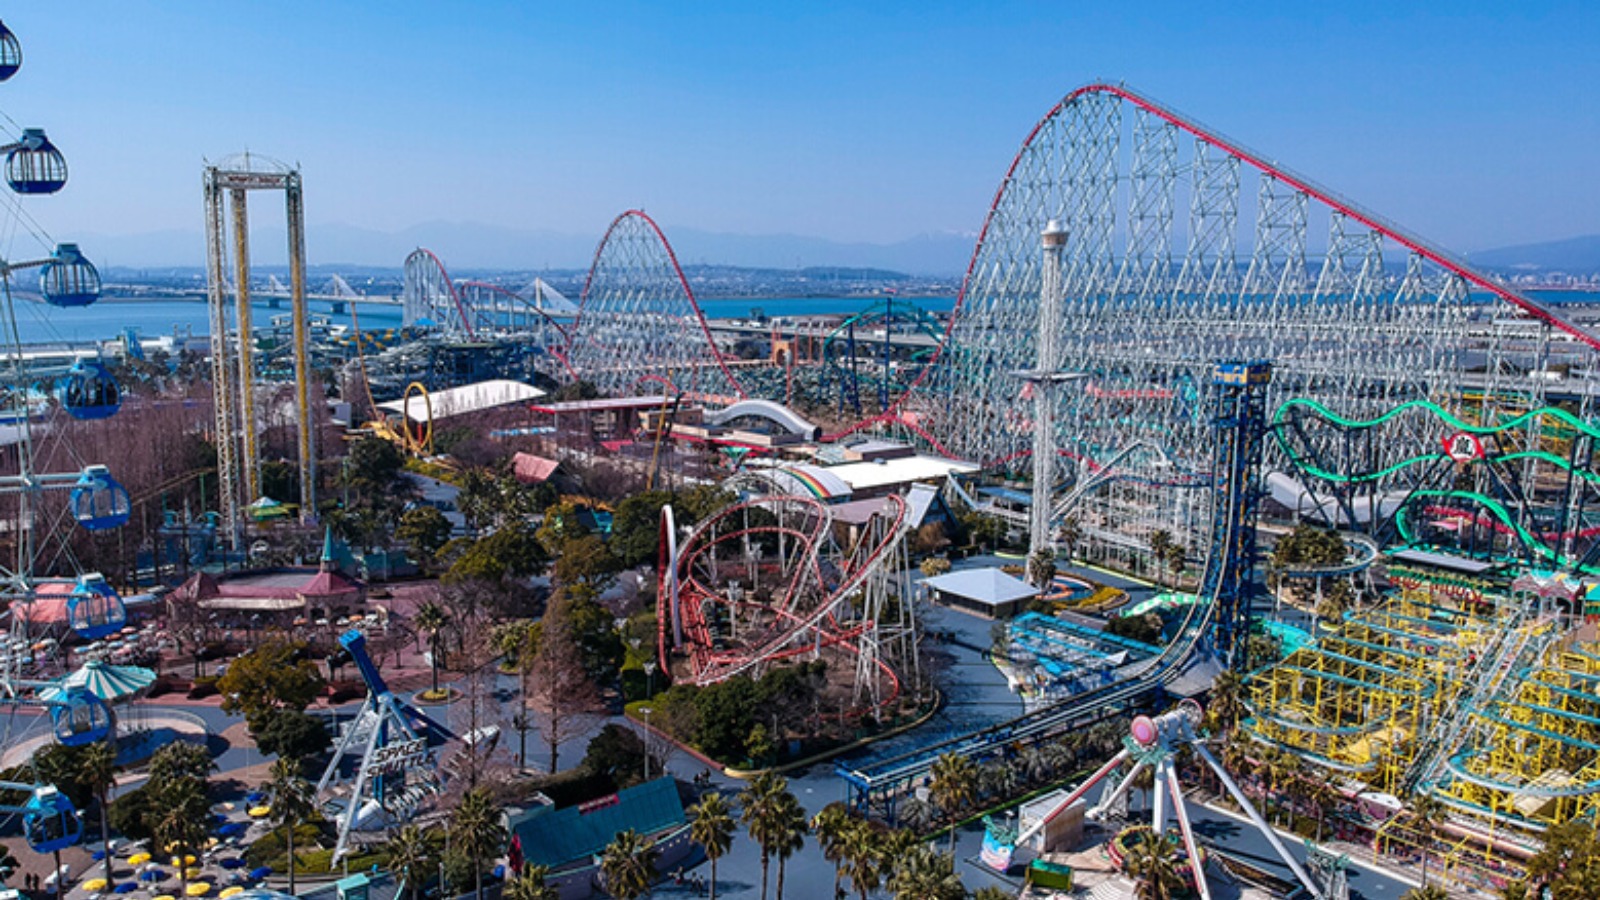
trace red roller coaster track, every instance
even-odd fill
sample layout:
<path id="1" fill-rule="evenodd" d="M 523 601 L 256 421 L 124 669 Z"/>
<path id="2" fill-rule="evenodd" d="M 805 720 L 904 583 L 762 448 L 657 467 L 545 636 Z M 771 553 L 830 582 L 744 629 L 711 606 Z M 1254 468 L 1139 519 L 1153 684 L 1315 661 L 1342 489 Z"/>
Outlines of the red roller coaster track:
<path id="1" fill-rule="evenodd" d="M 707 342 L 707 349 L 740 398 L 745 398 L 747 394 L 719 352 L 705 316 L 681 267 L 671 244 L 658 224 L 641 209 L 629 209 L 618 215 L 610 224 L 596 249 L 580 299 L 579 310 L 570 335 L 565 356 L 570 358 L 573 344 L 582 338 L 583 313 L 587 310 L 595 275 L 614 233 L 626 220 L 635 219 L 645 224 L 659 242 L 666 255 L 672 271 L 693 312 L 701 333 Z"/>

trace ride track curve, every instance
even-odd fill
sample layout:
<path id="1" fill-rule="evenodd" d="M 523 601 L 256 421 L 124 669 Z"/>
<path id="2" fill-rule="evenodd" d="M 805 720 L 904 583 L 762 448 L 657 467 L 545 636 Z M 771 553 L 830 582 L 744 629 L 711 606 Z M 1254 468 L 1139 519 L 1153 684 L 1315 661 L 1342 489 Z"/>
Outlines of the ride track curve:
<path id="1" fill-rule="evenodd" d="M 668 377 L 681 371 L 697 374 L 712 361 L 738 400 L 748 396 L 716 345 L 707 320 L 663 230 L 643 209 L 628 209 L 614 218 L 597 246 L 579 301 L 579 309 L 562 357 L 569 370 L 592 381 L 599 372 L 601 391 L 614 395 L 639 376 L 630 366 L 642 364 L 666 369 Z M 658 289 L 663 281 L 675 287 L 678 296 L 664 298 L 647 296 L 644 291 Z M 623 368 L 615 366 L 618 358 L 630 359 Z M 696 383 L 694 393 L 711 393 Z M 691 320 L 689 328 L 682 327 L 684 318 Z M 653 323 L 643 319 L 646 315 L 659 321 Z M 677 319 L 678 328 L 669 327 Z"/>
<path id="2" fill-rule="evenodd" d="M 474 336 L 473 326 L 465 305 L 442 260 L 429 249 L 419 247 L 408 256 L 405 262 L 404 310 L 408 325 L 426 310 L 428 319 L 443 308 L 453 307 L 465 334 L 470 338 Z M 443 320 L 435 319 L 436 324 L 453 331 L 446 315 Z"/>
<path id="3" fill-rule="evenodd" d="M 1549 406 L 1533 409 L 1494 425 L 1470 423 L 1431 401 L 1412 400 L 1371 419 L 1346 418 L 1313 400 L 1298 398 L 1283 403 L 1274 415 L 1272 431 L 1280 448 L 1294 465 L 1307 474 L 1335 484 L 1372 483 L 1415 465 L 1451 461 L 1441 436 L 1440 451 L 1413 455 L 1371 472 L 1336 472 L 1314 464 L 1290 439 L 1291 429 L 1282 426 L 1302 410 L 1345 431 L 1364 431 L 1383 426 L 1414 410 L 1424 412 L 1438 420 L 1450 432 L 1473 435 L 1498 435 L 1550 420 L 1591 439 L 1600 439 L 1600 429 L 1565 410 Z M 1424 514 L 1459 518 L 1515 538 L 1542 560 L 1554 565 L 1574 564 L 1587 574 L 1600 574 L 1600 565 L 1584 562 L 1581 554 L 1563 554 L 1557 547 L 1572 540 L 1600 537 L 1600 525 L 1553 530 L 1531 529 L 1518 520 L 1517 515 L 1499 499 L 1473 490 L 1412 489 L 1394 514 L 1395 525 L 1400 537 L 1410 543 L 1418 539 L 1411 510 L 1418 504 Z M 1518 450 L 1506 453 L 1493 453 L 1472 462 L 1499 462 L 1530 461 L 1552 465 L 1568 477 L 1592 485 L 1600 485 L 1600 474 L 1546 450 Z M 1477 506 L 1486 514 L 1468 507 Z"/>
<path id="4" fill-rule="evenodd" d="M 877 627 L 869 598 L 863 599 L 865 581 L 891 563 L 908 530 L 908 505 L 897 494 L 885 497 L 886 511 L 875 512 L 854 547 L 834 557 L 824 557 L 832 545 L 833 516 L 826 505 L 808 497 L 766 495 L 731 504 L 699 524 L 680 545 L 676 537 L 670 508 L 664 509 L 657 600 L 659 664 L 671 672 L 675 649 L 684 653 L 687 680 L 702 686 L 731 678 L 759 666 L 834 647 L 859 659 L 863 654 L 862 640 Z M 757 572 L 775 572 L 777 580 L 741 587 L 741 597 L 766 592 L 771 598 L 767 603 L 730 598 L 724 570 L 747 571 L 747 565 Z M 876 693 L 878 709 L 895 702 L 901 691 L 901 676 L 876 654 L 871 661 L 889 688 Z M 705 607 L 720 606 L 728 608 L 732 648 L 722 650 Z M 749 561 L 749 548 L 765 539 L 777 542 L 779 550 L 771 560 Z M 737 622 L 741 614 L 771 616 L 769 622 L 744 626 L 760 630 L 739 634 Z M 752 513 L 776 519 L 776 524 L 750 523 Z M 855 619 L 840 617 L 847 603 L 855 607 Z M 732 546 L 730 559 L 717 560 L 718 549 Z"/>

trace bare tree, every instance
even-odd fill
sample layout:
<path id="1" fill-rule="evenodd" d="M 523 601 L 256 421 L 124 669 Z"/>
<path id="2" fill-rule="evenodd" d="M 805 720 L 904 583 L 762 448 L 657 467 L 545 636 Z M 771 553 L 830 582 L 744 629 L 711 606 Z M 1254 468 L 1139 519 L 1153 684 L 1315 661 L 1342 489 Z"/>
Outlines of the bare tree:
<path id="1" fill-rule="evenodd" d="M 585 668 L 583 655 L 570 621 L 566 601 L 556 601 L 552 605 L 538 628 L 537 646 L 523 656 L 527 661 L 523 671 L 523 703 L 538 725 L 550 751 L 550 773 L 556 773 L 560 743 L 588 731 L 603 708 L 597 687 Z"/>

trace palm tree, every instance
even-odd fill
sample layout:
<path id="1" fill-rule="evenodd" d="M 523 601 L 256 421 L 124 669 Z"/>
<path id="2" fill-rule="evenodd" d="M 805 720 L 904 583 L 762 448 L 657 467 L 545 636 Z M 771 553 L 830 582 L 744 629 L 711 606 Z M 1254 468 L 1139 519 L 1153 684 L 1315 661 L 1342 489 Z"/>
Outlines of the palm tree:
<path id="1" fill-rule="evenodd" d="M 499 811 L 484 788 L 473 788 L 464 795 L 451 820 L 449 838 L 453 846 L 472 862 L 475 884 L 476 900 L 483 900 L 483 862 L 497 856 L 506 839 L 506 833 Z"/>
<path id="2" fill-rule="evenodd" d="M 1401 896 L 1401 900 L 1449 900 L 1449 895 L 1446 890 L 1436 885 L 1424 885 L 1411 889 Z"/>
<path id="3" fill-rule="evenodd" d="M 760 898 L 766 899 L 770 860 L 773 852 L 783 840 L 786 824 L 782 796 L 789 796 L 786 779 L 770 772 L 764 772 L 748 785 L 739 797 L 743 807 L 741 818 L 748 832 L 761 848 L 762 888 Z"/>
<path id="4" fill-rule="evenodd" d="M 447 626 L 449 619 L 443 608 L 433 601 L 427 601 L 418 610 L 412 622 L 417 630 L 428 634 L 432 675 L 432 695 L 437 695 L 439 690 L 439 674 L 442 648 L 439 639 L 443 629 Z"/>
<path id="5" fill-rule="evenodd" d="M 954 854 L 956 831 L 954 821 L 961 810 L 976 800 L 977 776 L 976 768 L 969 757 L 953 753 L 946 753 L 937 758 L 930 769 L 931 781 L 929 788 L 934 801 L 952 821 L 950 836 L 950 853 Z"/>
<path id="6" fill-rule="evenodd" d="M 715 900 L 717 887 L 717 861 L 729 851 L 736 826 L 728 804 L 720 793 L 709 793 L 688 809 L 691 819 L 690 838 L 697 844 L 701 846 L 710 862 L 710 899 Z"/>
<path id="7" fill-rule="evenodd" d="M 904 827 L 914 832 L 919 833 L 927 829 L 935 820 L 937 813 L 936 808 L 930 803 L 912 796 L 900 802 L 896 812 L 896 818 Z"/>
<path id="8" fill-rule="evenodd" d="M 897 858 L 887 886 L 893 892 L 895 900 L 964 900 L 967 891 L 955 869 L 953 855 L 936 852 L 926 845 L 917 845 Z"/>
<path id="9" fill-rule="evenodd" d="M 420 887 L 437 864 L 438 850 L 437 832 L 424 830 L 415 824 L 406 824 L 390 835 L 384 849 L 389 861 L 389 871 L 399 874 L 408 888 L 410 897 L 414 900 L 420 896 Z"/>
<path id="10" fill-rule="evenodd" d="M 1169 835 L 1151 832 L 1142 840 L 1135 842 L 1129 847 L 1125 862 L 1126 871 L 1135 879 L 1137 900 L 1174 900 L 1186 887 L 1178 873 L 1177 854 L 1177 845 Z"/>
<path id="11" fill-rule="evenodd" d="M 1445 817 L 1447 810 L 1443 802 L 1431 794 L 1419 792 L 1412 797 L 1412 813 L 1422 837 L 1422 865 L 1421 882 L 1423 887 L 1428 886 L 1428 857 L 1432 850 L 1433 839 L 1438 826 Z"/>
<path id="12" fill-rule="evenodd" d="M 1162 583 L 1161 572 L 1166 567 L 1167 555 L 1169 549 L 1173 544 L 1171 533 L 1165 530 L 1157 530 L 1151 533 L 1149 540 L 1149 546 L 1153 560 L 1155 561 L 1158 578 L 1158 583 Z"/>
<path id="13" fill-rule="evenodd" d="M 263 787 L 270 804 L 270 820 L 274 827 L 284 829 L 287 854 L 289 893 L 293 894 L 295 890 L 296 857 L 294 847 L 294 832 L 296 827 L 310 817 L 314 807 L 313 787 L 301 776 L 299 761 L 280 757 L 271 766 L 268 782 Z"/>
<path id="14" fill-rule="evenodd" d="M 1015 900 L 1015 895 L 995 885 L 987 885 L 977 889 L 972 895 L 972 900 Z"/>
<path id="15" fill-rule="evenodd" d="M 559 890 L 545 882 L 550 868 L 543 865 L 525 865 L 521 873 L 507 882 L 502 893 L 503 900 L 559 900 Z"/>
<path id="16" fill-rule="evenodd" d="M 1069 562 L 1075 557 L 1077 545 L 1083 536 L 1081 526 L 1075 516 L 1070 516 L 1062 522 L 1058 532 L 1058 542 L 1063 549 Z"/>
<path id="17" fill-rule="evenodd" d="M 157 841 L 163 848 L 179 857 L 180 863 L 187 863 L 186 856 L 194 854 L 205 837 L 207 819 L 209 815 L 209 803 L 199 781 L 190 778 L 165 782 L 157 806 L 161 813 L 152 830 Z M 185 892 L 187 892 L 189 865 L 177 865 Z"/>
<path id="18" fill-rule="evenodd" d="M 646 838 L 632 828 L 618 833 L 612 842 L 605 849 L 600 864 L 606 892 L 616 900 L 635 900 L 648 892 L 654 879 L 657 850 Z"/>
<path id="19" fill-rule="evenodd" d="M 872 823 L 862 818 L 851 818 L 849 827 L 844 836 L 842 854 L 846 864 L 846 873 L 861 900 L 867 900 L 869 892 L 876 890 L 882 881 L 885 865 L 883 833 Z"/>
<path id="20" fill-rule="evenodd" d="M 1235 670 L 1227 669 L 1218 674 L 1212 684 L 1205 718 L 1208 729 L 1213 735 L 1225 734 L 1233 729 L 1243 713 L 1242 693 L 1243 689 L 1243 679 Z"/>
<path id="21" fill-rule="evenodd" d="M 108 740 L 94 742 L 83 749 L 77 757 L 77 779 L 94 793 L 99 821 L 102 847 L 105 851 L 105 869 L 106 891 L 110 892 L 115 885 L 109 841 L 109 811 L 108 792 L 115 782 L 117 768 L 115 742 Z"/>
<path id="22" fill-rule="evenodd" d="M 846 838 L 853 824 L 853 819 L 847 807 L 841 803 L 835 802 L 829 804 L 812 817 L 810 827 L 826 860 L 835 866 L 834 899 L 840 896 Z"/>
<path id="23" fill-rule="evenodd" d="M 786 859 L 803 847 L 807 828 L 807 820 L 797 799 L 791 792 L 785 791 L 779 795 L 772 830 L 773 845 L 772 850 L 778 861 L 778 871 L 775 900 L 782 900 L 784 887 Z"/>

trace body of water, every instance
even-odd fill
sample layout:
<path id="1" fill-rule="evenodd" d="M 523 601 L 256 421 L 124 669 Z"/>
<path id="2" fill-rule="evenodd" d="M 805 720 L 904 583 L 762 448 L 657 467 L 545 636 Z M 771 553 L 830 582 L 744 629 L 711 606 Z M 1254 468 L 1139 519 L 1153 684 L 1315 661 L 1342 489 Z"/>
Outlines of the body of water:
<path id="1" fill-rule="evenodd" d="M 65 309 L 34 302 L 18 301 L 17 320 L 21 340 L 28 344 L 58 342 L 84 343 L 120 337 L 130 326 L 147 338 L 173 334 L 203 337 L 209 333 L 209 306 L 201 299 L 103 301 L 88 307 Z M 857 313 L 888 297 L 822 298 L 800 298 L 708 299 L 699 304 L 709 318 L 745 318 L 758 309 L 768 316 L 809 316 Z M 356 311 L 362 331 L 377 331 L 401 325 L 400 306 L 362 305 Z M 288 301 L 274 309 L 265 302 L 253 303 L 252 324 L 259 329 L 271 325 L 274 316 L 288 317 Z M 954 296 L 940 297 L 894 297 L 896 303 L 912 303 L 931 312 L 947 312 L 954 307 Z M 331 302 L 311 301 L 312 314 L 338 325 L 351 325 L 350 313 L 333 314 Z"/>
<path id="2" fill-rule="evenodd" d="M 130 326 L 147 338 L 175 334 L 202 337 L 210 331 L 207 304 L 201 299 L 163 299 L 130 301 L 104 301 L 85 308 L 62 309 L 35 302 L 18 301 L 17 310 L 18 329 L 23 343 L 73 342 L 84 343 L 120 337 Z M 800 297 L 706 299 L 699 302 L 708 318 L 748 318 L 760 313 L 770 317 L 794 317 L 854 314 L 891 298 L 884 296 L 836 298 Z M 364 305 L 357 310 L 362 331 L 377 331 L 401 325 L 401 307 Z M 1557 307 L 1600 303 L 1600 295 L 1589 293 L 1532 291 L 1528 296 Z M 946 313 L 954 308 L 955 296 L 904 297 L 894 296 L 894 303 L 912 303 L 929 312 Z M 254 304 L 253 323 L 258 328 L 269 326 L 275 316 L 288 317 L 287 301 L 279 308 L 272 308 L 265 302 Z M 337 325 L 350 325 L 350 313 L 333 314 L 330 302 L 311 301 L 312 313 Z"/>

